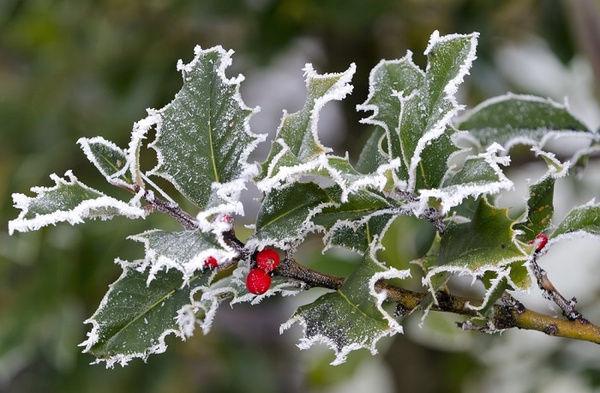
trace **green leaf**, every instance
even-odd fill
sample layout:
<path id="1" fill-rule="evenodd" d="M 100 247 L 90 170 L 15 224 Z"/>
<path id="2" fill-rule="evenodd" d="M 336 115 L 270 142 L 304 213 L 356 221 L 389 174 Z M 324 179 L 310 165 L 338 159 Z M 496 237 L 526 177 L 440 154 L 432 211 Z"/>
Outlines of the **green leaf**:
<path id="1" fill-rule="evenodd" d="M 529 280 L 523 278 L 521 274 L 513 274 L 512 270 L 519 269 L 527 260 L 528 254 L 515 239 L 516 232 L 513 228 L 515 222 L 508 217 L 506 209 L 499 209 L 491 206 L 484 197 L 480 202 L 476 212 L 470 221 L 465 223 L 451 223 L 441 238 L 438 251 L 437 246 L 421 265 L 427 273 L 424 281 L 433 293 L 443 286 L 450 274 L 463 275 L 470 275 L 476 278 L 482 278 L 487 273 L 492 273 L 494 278 L 494 285 L 490 285 L 482 307 L 486 306 L 488 301 L 495 301 L 493 295 L 497 285 L 501 284 L 505 279 L 511 289 L 522 288 L 529 285 Z"/>
<path id="2" fill-rule="evenodd" d="M 372 190 L 361 190 L 349 196 L 348 202 L 340 203 L 340 189 L 330 186 L 327 190 L 332 200 L 338 202 L 329 206 L 325 206 L 313 216 L 311 221 L 327 233 L 323 239 L 327 248 L 334 247 L 343 247 L 364 254 L 371 247 L 374 240 L 378 246 L 391 222 L 399 215 L 399 209 L 396 201 Z"/>
<path id="3" fill-rule="evenodd" d="M 596 237 L 600 236 L 600 205 L 592 201 L 587 204 L 572 209 L 558 226 L 551 236 L 551 238 L 571 238 L 576 237 L 576 234 L 586 234 Z"/>
<path id="4" fill-rule="evenodd" d="M 341 100 L 353 89 L 349 83 L 355 71 L 355 64 L 343 73 L 318 74 L 308 63 L 305 69 L 307 92 L 307 98 L 304 107 L 298 112 L 291 114 L 285 113 L 268 157 L 262 165 L 262 172 L 260 176 L 263 186 L 258 187 L 266 191 L 276 184 L 287 181 L 288 177 L 302 173 L 309 173 L 318 166 L 317 158 L 332 151 L 319 142 L 317 128 L 320 112 L 326 103 L 333 100 Z"/>
<path id="5" fill-rule="evenodd" d="M 365 174 L 375 172 L 380 166 L 385 164 L 389 161 L 389 157 L 384 151 L 381 145 L 385 137 L 384 131 L 380 129 L 374 130 L 364 146 L 354 167 L 359 172 Z"/>
<path id="6" fill-rule="evenodd" d="M 288 248 L 290 243 L 297 243 L 304 239 L 305 235 L 315 229 L 309 219 L 314 210 L 325 204 L 333 202 L 325 191 L 314 183 L 292 183 L 287 187 L 280 189 L 273 189 L 263 200 L 256 222 L 256 230 L 251 240 L 250 245 L 254 243 L 276 246 L 280 248 Z"/>
<path id="7" fill-rule="evenodd" d="M 178 68 L 182 73 L 184 82 L 182 88 L 171 103 L 157 111 L 150 111 L 150 115 L 157 123 L 156 141 L 149 145 L 157 151 L 158 165 L 147 174 L 160 176 L 168 180 L 187 198 L 203 210 L 210 204 L 216 204 L 237 199 L 245 181 L 255 175 L 255 167 L 248 164 L 248 155 L 262 138 L 250 132 L 248 122 L 253 111 L 245 106 L 238 90 L 243 77 L 228 79 L 225 74 L 226 67 L 230 65 L 232 52 L 228 52 L 219 47 L 203 50 L 196 46 L 195 57 L 190 64 L 184 65 L 179 61 Z M 147 129 L 147 124 L 142 130 Z"/>
<path id="8" fill-rule="evenodd" d="M 267 245 L 273 245 L 282 248 L 287 248 L 292 244 L 296 244 L 304 239 L 309 232 L 336 232 L 340 230 L 344 233 L 352 232 L 352 238 L 345 242 L 341 234 L 327 234 L 326 239 L 334 240 L 330 245 L 343 246 L 363 252 L 376 235 L 382 236 L 387 224 L 382 226 L 381 217 L 375 218 L 369 230 L 368 224 L 369 218 L 364 218 L 370 215 L 383 216 L 383 209 L 395 206 L 396 202 L 375 191 L 369 190 L 359 190 L 348 195 L 347 200 L 343 203 L 344 191 L 337 185 L 323 189 L 314 183 L 293 183 L 286 188 L 272 190 L 264 199 L 259 212 L 256 225 L 256 231 L 250 242 L 250 246 Z M 386 223 L 398 214 L 392 207 L 387 213 Z"/>
<path id="9" fill-rule="evenodd" d="M 533 241 L 537 235 L 545 231 L 550 226 L 554 211 L 553 199 L 554 193 L 555 179 L 550 176 L 545 176 L 529 188 L 529 196 L 527 202 L 527 214 L 524 222 L 515 225 L 515 229 L 523 231 L 522 240 L 526 242 Z"/>
<path id="10" fill-rule="evenodd" d="M 226 246 L 220 234 L 202 232 L 201 230 L 190 231 L 172 232 L 155 229 L 136 235 L 128 237 L 144 244 L 146 257 L 141 269 L 150 264 L 151 268 L 148 274 L 149 280 L 153 280 L 156 272 L 173 268 L 179 270 L 186 280 L 195 275 L 197 271 L 205 268 L 204 263 L 207 258 L 211 256 L 215 258 L 219 264 L 230 260 L 235 257 L 236 253 Z"/>
<path id="11" fill-rule="evenodd" d="M 257 185 L 260 190 L 267 193 L 274 189 L 286 187 L 290 183 L 303 180 L 303 176 L 320 176 L 333 180 L 343 191 L 342 198 L 344 202 L 350 193 L 369 187 L 380 189 L 386 186 L 387 180 L 385 172 L 397 166 L 397 162 L 385 164 L 372 173 L 366 174 L 361 173 L 351 166 L 348 157 L 340 157 L 330 154 L 333 150 L 322 145 L 318 138 L 317 126 L 320 112 L 326 103 L 333 100 L 341 100 L 353 89 L 349 82 L 356 68 L 352 64 L 349 69 L 343 73 L 317 74 L 309 64 L 305 69 L 306 74 L 307 98 L 305 105 L 300 111 L 292 114 L 285 113 L 268 157 L 262 166 L 262 171 L 258 179 Z"/>
<path id="12" fill-rule="evenodd" d="M 496 208 L 488 203 L 485 199 L 482 199 L 474 216 L 470 222 L 449 225 L 441 240 L 438 264 L 442 266 L 456 266 L 467 270 L 472 273 L 477 273 L 483 268 L 499 266 L 507 262 L 511 262 L 528 257 L 527 253 L 519 247 L 515 240 L 514 221 L 508 217 L 508 210 Z"/>
<path id="13" fill-rule="evenodd" d="M 409 96 L 414 91 L 422 87 L 425 77 L 424 72 L 412 62 L 412 54 L 409 50 L 406 56 L 398 60 L 383 60 L 371 70 L 369 80 L 369 96 L 363 104 L 358 106 L 356 110 L 373 111 L 372 115 L 368 118 L 362 120 L 360 122 L 377 126 L 385 133 L 387 140 L 387 153 L 389 157 L 402 157 L 402 147 L 397 129 L 402 109 L 401 97 Z M 408 179 L 407 163 L 403 160 L 401 166 L 398 170 L 401 178 Z"/>
<path id="14" fill-rule="evenodd" d="M 381 243 L 386 231 L 397 216 L 397 213 L 389 209 L 374 212 L 358 219 L 351 221 L 341 220 L 331 227 L 324 239 L 326 245 L 326 249 L 333 247 L 341 247 L 349 249 L 361 254 L 366 253 L 373 241 Z"/>
<path id="15" fill-rule="evenodd" d="M 409 271 L 401 271 L 394 269 L 386 269 L 367 254 L 359 266 L 346 280 L 340 290 L 322 296 L 312 303 L 298 308 L 290 320 L 283 325 L 280 330 L 286 330 L 296 323 L 304 326 L 304 336 L 298 346 L 302 349 L 306 349 L 319 342 L 326 344 L 336 353 L 336 359 L 330 364 L 337 365 L 345 362 L 347 356 L 351 351 L 363 348 L 369 349 L 373 355 L 377 353 L 376 344 L 381 338 L 394 335 L 402 332 L 402 327 L 381 307 L 385 299 L 385 294 L 376 294 L 374 288 L 375 282 L 381 279 L 405 278 L 409 275 Z"/>
<path id="16" fill-rule="evenodd" d="M 451 177 L 447 184 L 443 187 L 436 189 L 421 190 L 421 203 L 423 207 L 426 202 L 432 203 L 430 199 L 437 200 L 441 207 L 442 213 L 447 213 L 452 208 L 461 204 L 466 198 L 471 197 L 476 198 L 482 195 L 491 195 L 503 190 L 512 188 L 513 184 L 504 174 L 499 165 L 506 165 L 510 162 L 508 157 L 498 157 L 498 152 L 503 150 L 500 146 L 492 144 L 487 151 L 476 156 L 468 156 L 461 169 Z"/>
<path id="17" fill-rule="evenodd" d="M 87 158 L 93 163 L 100 172 L 109 182 L 114 182 L 117 178 L 129 184 L 133 183 L 128 172 L 129 168 L 126 151 L 120 148 L 113 143 L 101 137 L 94 138 L 80 138 L 78 141 Z"/>
<path id="18" fill-rule="evenodd" d="M 485 101 L 460 118 L 456 127 L 462 130 L 467 130 L 481 147 L 485 148 L 495 142 L 500 144 L 507 150 L 518 143 L 542 147 L 548 139 L 558 137 L 570 137 L 574 135 L 586 135 L 590 137 L 596 136 L 585 125 L 572 114 L 567 106 L 559 104 L 549 99 L 545 99 L 533 96 L 509 94 Z"/>
<path id="19" fill-rule="evenodd" d="M 134 198 L 130 204 L 124 202 L 108 196 L 79 182 L 80 181 L 69 171 L 64 174 L 68 179 L 60 178 L 53 173 L 50 177 L 55 183 L 55 187 L 34 187 L 30 190 L 37 194 L 34 198 L 21 194 L 13 194 L 13 200 L 16 208 L 21 209 L 18 218 L 9 222 L 9 233 L 11 234 L 15 231 L 25 232 L 38 229 L 61 222 L 67 222 L 72 225 L 80 223 L 87 218 L 94 219 L 99 218 L 104 220 L 119 216 L 124 216 L 131 219 L 138 218 L 144 218 L 147 214 L 144 209 L 139 207 L 139 202 Z"/>
<path id="20" fill-rule="evenodd" d="M 447 171 L 447 162 L 450 156 L 458 150 L 451 137 L 454 132 L 449 123 L 462 107 L 456 102 L 455 95 L 459 85 L 468 71 L 475 57 L 477 34 L 465 35 L 449 35 L 441 37 L 436 31 L 431 37 L 425 53 L 428 57 L 428 64 L 426 72 L 422 72 L 412 61 L 412 56 L 410 52 L 402 59 L 394 61 L 383 61 L 371 71 L 369 99 L 357 109 L 375 112 L 372 116 L 362 121 L 380 127 L 386 132 L 389 159 L 400 158 L 401 164 L 398 169 L 399 188 L 411 191 L 436 188 L 440 186 Z"/>
<path id="21" fill-rule="evenodd" d="M 134 358 L 146 359 L 150 354 L 161 353 L 166 350 L 165 337 L 172 334 L 184 339 L 192 335 L 198 318 L 204 314 L 205 310 L 200 302 L 194 300 L 194 294 L 209 284 L 215 273 L 209 269 L 195 276 L 185 284 L 181 273 L 176 270 L 162 271 L 147 285 L 148 273 L 138 270 L 139 266 L 134 263 L 121 262 L 124 270 L 120 278 L 112 284 L 96 312 L 85 322 L 93 325 L 87 340 L 80 345 L 85 347 L 84 352 L 89 352 L 98 358 L 97 362 L 105 361 L 108 368 L 117 363 L 125 365 Z"/>
<path id="22" fill-rule="evenodd" d="M 450 123 L 462 107 L 457 102 L 455 96 L 459 86 L 468 72 L 475 58 L 478 34 L 460 35 L 455 34 L 440 37 L 437 31 L 432 34 L 428 47 L 425 52 L 428 58 L 428 62 L 424 85 L 413 97 L 408 97 L 404 106 L 399 130 L 402 143 L 403 155 L 409 171 L 408 190 L 439 187 L 441 178 L 439 171 L 430 173 L 426 168 L 433 166 L 422 163 L 429 160 L 438 160 L 442 158 L 445 162 L 457 149 L 452 142 L 442 141 L 437 146 L 432 143 L 448 131 Z M 430 146 L 426 155 L 425 150 L 427 146 Z"/>

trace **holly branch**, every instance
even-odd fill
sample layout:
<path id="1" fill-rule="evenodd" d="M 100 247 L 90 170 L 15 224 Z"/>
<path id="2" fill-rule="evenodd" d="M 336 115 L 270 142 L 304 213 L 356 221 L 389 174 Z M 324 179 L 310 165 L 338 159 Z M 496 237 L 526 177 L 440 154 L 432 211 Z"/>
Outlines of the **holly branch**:
<path id="1" fill-rule="evenodd" d="M 487 320 L 485 326 L 481 328 L 475 328 L 471 322 L 458 323 L 460 327 L 466 330 L 476 330 L 490 332 L 514 328 L 539 331 L 551 336 L 563 337 L 587 341 L 600 344 L 600 326 L 591 323 L 582 317 L 567 320 L 542 314 L 529 309 L 515 299 L 511 301 L 506 301 L 504 296 L 502 304 L 493 305 L 493 317 Z M 300 264 L 292 258 L 285 258 L 274 273 L 281 276 L 297 279 L 305 283 L 310 287 L 322 287 L 334 290 L 340 289 L 344 282 L 344 278 L 321 273 Z M 478 317 L 476 307 L 482 304 L 482 300 L 453 295 L 443 291 L 437 291 L 436 297 L 437 302 L 430 308 L 435 311 L 452 313 L 472 317 Z M 376 292 L 386 291 L 388 301 L 396 303 L 403 313 L 409 313 L 419 308 L 427 293 L 417 292 L 391 285 L 381 280 L 375 283 Z"/>

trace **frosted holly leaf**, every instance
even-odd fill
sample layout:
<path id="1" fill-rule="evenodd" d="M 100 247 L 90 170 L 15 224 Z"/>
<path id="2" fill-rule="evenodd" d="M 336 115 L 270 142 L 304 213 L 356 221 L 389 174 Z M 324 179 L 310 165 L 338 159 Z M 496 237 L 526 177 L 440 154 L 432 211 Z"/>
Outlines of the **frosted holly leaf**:
<path id="1" fill-rule="evenodd" d="M 187 280 L 194 276 L 198 270 L 205 268 L 205 261 L 210 257 L 214 257 L 219 264 L 232 259 L 238 255 L 225 244 L 220 233 L 206 232 L 200 230 L 172 232 L 154 229 L 128 238 L 143 243 L 145 248 L 145 259 L 140 268 L 144 268 L 149 264 L 148 281 L 152 281 L 160 270 L 178 269 L 183 275 L 183 279 Z"/>
<path id="2" fill-rule="evenodd" d="M 112 142 L 108 141 L 101 137 L 96 137 L 92 138 L 80 138 L 78 142 L 87 157 L 107 180 L 109 182 L 116 182 L 121 181 L 131 185 L 132 181 L 129 171 L 129 167 L 125 150 L 120 148 Z"/>
<path id="3" fill-rule="evenodd" d="M 554 211 L 553 199 L 554 193 L 555 179 L 550 176 L 545 176 L 537 182 L 529 187 L 529 196 L 527 200 L 527 210 L 524 222 L 518 224 L 514 227 L 524 233 L 519 237 L 525 242 L 533 241 L 537 235 L 545 231 L 550 226 Z"/>
<path id="4" fill-rule="evenodd" d="M 15 231 L 25 232 L 39 229 L 45 226 L 54 225 L 60 222 L 67 222 L 73 225 L 81 223 L 86 219 L 110 219 L 116 216 L 124 216 L 131 219 L 145 217 L 147 212 L 139 206 L 139 201 L 136 196 L 129 204 L 108 196 L 83 184 L 70 171 L 66 171 L 65 175 L 66 179 L 53 174 L 49 177 L 56 183 L 54 187 L 34 187 L 30 190 L 35 193 L 36 197 L 29 197 L 23 194 L 13 193 L 14 206 L 22 211 L 17 218 L 9 222 L 9 233 L 11 234 Z"/>
<path id="5" fill-rule="evenodd" d="M 251 248 L 268 245 L 272 245 L 285 249 L 303 240 L 309 232 L 328 232 L 333 226 L 344 222 L 356 229 L 360 224 L 353 221 L 361 220 L 370 213 L 391 206 L 397 203 L 374 190 L 359 190 L 348 195 L 344 201 L 344 190 L 336 185 L 324 189 L 313 183 L 293 183 L 285 188 L 272 190 L 264 199 L 257 218 L 256 231 L 248 244 Z"/>
<path id="6" fill-rule="evenodd" d="M 387 156 L 392 157 L 402 157 L 402 146 L 398 132 L 398 124 L 402 109 L 402 101 L 400 97 L 409 96 L 414 91 L 422 87 L 425 79 L 425 74 L 412 60 L 412 54 L 409 50 L 406 56 L 398 60 L 383 60 L 371 70 L 369 81 L 369 95 L 366 101 L 361 105 L 357 106 L 357 110 L 374 112 L 370 117 L 361 120 L 362 123 L 374 125 L 383 131 L 387 139 Z M 398 169 L 401 178 L 408 179 L 406 162 L 402 161 L 403 165 Z"/>
<path id="7" fill-rule="evenodd" d="M 362 255 L 367 252 L 372 242 L 380 243 L 388 228 L 398 215 L 393 209 L 383 209 L 354 220 L 339 220 L 329 229 L 323 240 L 326 245 L 326 249 L 336 247 L 341 247 L 352 250 Z"/>
<path id="8" fill-rule="evenodd" d="M 340 100 L 353 90 L 349 83 L 355 70 L 353 63 L 347 71 L 341 73 L 317 74 L 310 64 L 305 67 L 307 92 L 307 98 L 304 107 L 298 112 L 291 114 L 285 113 L 267 159 L 262 165 L 262 170 L 257 182 L 258 189 L 268 193 L 274 188 L 284 187 L 289 183 L 297 181 L 306 175 L 317 175 L 332 179 L 336 183 L 344 190 L 343 199 L 356 190 L 368 187 L 383 188 L 387 182 L 384 171 L 393 169 L 398 163 L 390 163 L 371 174 L 363 174 L 354 169 L 349 162 L 348 157 L 340 157 L 332 154 L 332 149 L 322 145 L 318 137 L 318 123 L 320 112 L 325 104 L 333 100 Z"/>
<path id="9" fill-rule="evenodd" d="M 303 173 L 309 173 L 318 166 L 315 161 L 320 156 L 330 153 L 333 149 L 323 146 L 318 137 L 318 123 L 320 112 L 326 103 L 333 100 L 341 100 L 352 91 L 352 87 L 349 83 L 355 71 L 355 67 L 353 63 L 348 70 L 342 73 L 319 74 L 313 69 L 311 64 L 307 64 L 304 70 L 306 78 L 307 96 L 305 106 L 299 111 L 290 115 L 284 111 L 282 121 L 277 131 L 276 139 L 273 143 L 268 158 L 262 165 L 262 170 L 260 177 L 259 188 L 266 191 L 280 183 L 285 182 L 287 177 L 291 177 Z"/>
<path id="10" fill-rule="evenodd" d="M 402 144 L 403 156 L 409 170 L 408 189 L 434 188 L 439 186 L 445 171 L 426 171 L 429 165 L 424 163 L 433 160 L 446 160 L 459 149 L 453 144 L 443 140 L 435 141 L 449 130 L 450 122 L 463 107 L 457 103 L 455 96 L 460 85 L 467 74 L 475 58 L 478 34 L 460 35 L 454 34 L 440 37 L 437 31 L 432 34 L 425 54 L 428 58 L 428 62 L 424 86 L 411 96 L 406 97 L 400 122 L 400 136 Z M 434 169 L 440 165 L 433 165 Z"/>
<path id="11" fill-rule="evenodd" d="M 550 226 L 554 211 L 553 198 L 556 179 L 566 176 L 572 164 L 568 161 L 563 163 L 558 160 L 553 153 L 543 151 L 535 147 L 531 147 L 537 156 L 541 156 L 548 166 L 548 172 L 535 183 L 529 187 L 529 194 L 527 200 L 527 210 L 523 221 L 514 227 L 524 233 L 519 237 L 524 241 L 529 242 L 534 240 L 537 235 L 547 230 Z"/>
<path id="12" fill-rule="evenodd" d="M 507 190 L 513 188 L 513 183 L 504 174 L 500 166 L 510 164 L 510 158 L 506 156 L 498 156 L 499 152 L 505 151 L 500 145 L 492 144 L 487 151 L 476 156 L 467 157 L 461 169 L 451 177 L 446 185 L 440 188 L 420 190 L 421 200 L 421 209 L 424 209 L 428 203 L 441 205 L 441 213 L 444 214 L 450 211 L 450 209 L 462 203 L 466 198 L 471 197 L 476 198 L 482 195 L 497 193 L 502 190 Z"/>
<path id="13" fill-rule="evenodd" d="M 551 235 L 551 239 L 567 239 L 585 236 L 600 237 L 600 205 L 593 200 L 586 204 L 572 209 L 562 221 Z"/>
<path id="14" fill-rule="evenodd" d="M 383 165 L 387 164 L 390 160 L 388 155 L 384 150 L 382 144 L 385 140 L 385 132 L 381 129 L 375 129 L 365 144 L 354 167 L 359 172 L 365 174 L 375 172 Z"/>
<path id="15" fill-rule="evenodd" d="M 244 105 L 239 92 L 239 85 L 243 79 L 241 75 L 236 78 L 228 79 L 225 74 L 225 70 L 231 63 L 231 53 L 218 46 L 207 50 L 196 47 L 194 59 L 188 64 L 178 63 L 178 69 L 182 74 L 184 82 L 182 88 L 176 95 L 174 100 L 160 110 L 149 110 L 148 121 L 137 124 L 131 139 L 139 142 L 130 144 L 130 151 L 139 151 L 139 144 L 154 122 L 156 126 L 156 139 L 148 146 L 157 151 L 158 163 L 148 174 L 163 177 L 173 184 L 180 192 L 201 209 L 205 210 L 209 204 L 236 203 L 245 181 L 256 175 L 256 167 L 247 163 L 248 155 L 264 137 L 250 132 L 248 120 L 255 111 Z"/>
<path id="16" fill-rule="evenodd" d="M 474 140 L 484 149 L 493 143 L 499 143 L 507 150 L 518 144 L 534 145 L 541 148 L 550 138 L 565 137 L 571 137 L 577 135 L 594 138 L 598 135 L 590 131 L 588 127 L 575 117 L 570 111 L 567 105 L 560 104 L 548 99 L 527 95 L 517 95 L 512 93 L 490 99 L 480 104 L 459 118 L 456 125 L 459 129 L 468 131 Z"/>
<path id="17" fill-rule="evenodd" d="M 313 230 L 314 226 L 309 219 L 313 211 L 323 205 L 333 202 L 329 197 L 326 191 L 314 183 L 293 183 L 283 189 L 274 189 L 265 196 L 257 217 L 255 233 L 246 245 L 251 248 L 267 245 L 275 246 L 286 250 L 292 244 L 302 241 L 307 234 Z"/>
<path id="18" fill-rule="evenodd" d="M 523 279 L 521 274 L 512 275 L 512 270 L 526 263 L 529 253 L 515 240 L 516 232 L 513 228 L 515 222 L 508 217 L 506 209 L 500 209 L 490 205 L 484 197 L 480 201 L 477 209 L 469 222 L 450 224 L 441 238 L 437 254 L 432 256 L 427 262 L 426 270 L 427 274 L 423 280 L 424 284 L 434 293 L 444 284 L 445 278 L 451 274 L 466 275 L 471 275 L 474 279 L 481 278 L 486 274 L 493 273 L 497 284 L 505 279 L 511 289 L 528 287 L 529 279 Z M 487 300 L 496 300 L 489 298 L 492 293 L 488 293 Z M 443 276 L 444 280 L 438 278 Z"/>
<path id="19" fill-rule="evenodd" d="M 331 187 L 326 190 L 335 203 L 325 206 L 315 212 L 311 220 L 320 230 L 326 232 L 323 240 L 327 248 L 336 247 L 343 247 L 364 254 L 372 245 L 374 241 L 378 245 L 392 221 L 398 216 L 399 212 L 398 202 L 374 190 L 361 190 L 350 195 L 347 202 L 341 203 L 340 190 L 335 187 Z"/>
<path id="20" fill-rule="evenodd" d="M 394 335 L 402 332 L 402 327 L 383 309 L 383 304 L 386 299 L 386 292 L 375 292 L 375 284 L 378 280 L 397 278 L 402 279 L 409 276 L 409 270 L 401 271 L 392 268 L 388 269 L 373 259 L 372 255 L 367 254 L 359 266 L 345 281 L 341 288 L 336 292 L 325 294 L 312 303 L 299 307 L 290 320 L 280 327 L 282 332 L 297 323 L 304 327 L 304 336 L 300 341 L 299 347 L 306 350 L 316 343 L 323 343 L 335 352 L 337 358 L 330 364 L 338 365 L 344 362 L 351 351 L 363 348 L 369 349 L 373 355 L 377 353 L 376 344 L 381 338 Z"/>
<path id="21" fill-rule="evenodd" d="M 432 35 L 425 53 L 429 59 L 426 72 L 420 71 L 412 62 L 410 51 L 405 58 L 395 62 L 382 62 L 371 74 L 369 99 L 357 109 L 374 110 L 374 115 L 362 121 L 379 126 L 386 130 L 388 153 L 392 159 L 399 157 L 402 162 L 397 172 L 400 188 L 412 191 L 424 188 L 434 188 L 439 187 L 446 171 L 448 158 L 458 150 L 447 134 L 453 132 L 450 127 L 450 122 L 462 107 L 457 102 L 455 96 L 459 85 L 468 72 L 475 57 L 478 34 L 440 36 L 436 30 Z M 390 90 L 386 83 L 392 83 L 395 87 Z M 389 72 L 394 67 L 396 72 Z"/>
<path id="22" fill-rule="evenodd" d="M 139 264 L 120 261 L 124 272 L 110 287 L 96 312 L 86 323 L 92 324 L 92 330 L 88 334 L 88 339 L 80 345 L 84 347 L 83 352 L 90 353 L 97 357 L 97 362 L 105 362 L 108 368 L 117 363 L 123 366 L 136 357 L 146 360 L 149 355 L 163 353 L 167 348 L 165 337 L 172 334 L 184 340 L 192 335 L 196 324 L 200 323 L 206 309 L 198 301 L 194 300 L 194 295 L 208 285 L 216 273 L 210 270 L 199 272 L 185 283 L 180 272 L 175 270 L 157 272 L 155 279 L 148 284 L 148 271 L 138 270 Z"/>

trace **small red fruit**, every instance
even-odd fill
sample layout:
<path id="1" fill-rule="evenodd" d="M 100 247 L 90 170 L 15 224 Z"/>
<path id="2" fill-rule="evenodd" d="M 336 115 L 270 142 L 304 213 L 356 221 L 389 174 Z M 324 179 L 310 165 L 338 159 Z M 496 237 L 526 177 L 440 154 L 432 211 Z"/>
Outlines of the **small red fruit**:
<path id="1" fill-rule="evenodd" d="M 258 253 L 256 257 L 256 262 L 258 267 L 267 273 L 269 273 L 276 269 L 280 263 L 280 258 L 278 254 L 275 250 L 270 248 L 266 248 Z"/>
<path id="2" fill-rule="evenodd" d="M 548 239 L 546 235 L 542 233 L 541 233 L 536 236 L 535 240 L 534 240 L 528 243 L 531 244 L 536 245 L 536 252 L 539 252 L 544 248 L 548 241 Z"/>
<path id="3" fill-rule="evenodd" d="M 214 257 L 210 256 L 204 262 L 204 266 L 206 267 L 213 268 L 218 266 L 218 262 Z"/>
<path id="4" fill-rule="evenodd" d="M 270 288 L 271 282 L 271 278 L 269 274 L 262 270 L 258 268 L 253 268 L 249 273 L 246 280 L 246 286 L 249 292 L 257 295 L 264 294 Z"/>

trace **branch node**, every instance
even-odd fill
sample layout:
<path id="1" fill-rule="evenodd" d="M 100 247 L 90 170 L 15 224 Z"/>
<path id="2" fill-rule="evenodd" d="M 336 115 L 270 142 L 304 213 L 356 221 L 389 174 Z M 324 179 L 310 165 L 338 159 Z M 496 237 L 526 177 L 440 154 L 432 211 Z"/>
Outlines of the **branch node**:
<path id="1" fill-rule="evenodd" d="M 558 328 L 555 324 L 551 324 L 547 326 L 543 329 L 543 331 L 544 333 L 550 336 L 556 336 L 558 333 Z"/>

